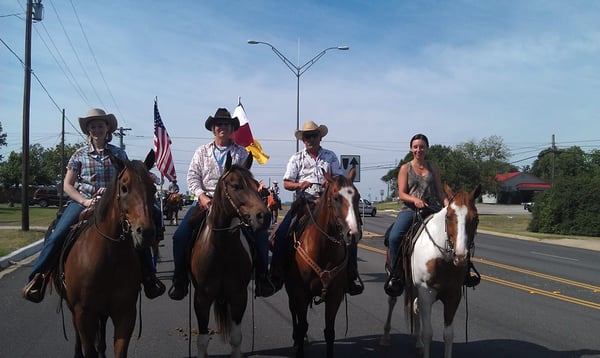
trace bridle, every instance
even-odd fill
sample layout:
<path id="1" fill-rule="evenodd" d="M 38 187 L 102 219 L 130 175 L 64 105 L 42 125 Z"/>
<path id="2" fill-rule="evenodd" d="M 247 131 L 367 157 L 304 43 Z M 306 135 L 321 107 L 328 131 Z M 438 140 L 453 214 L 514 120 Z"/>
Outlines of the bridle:
<path id="1" fill-rule="evenodd" d="M 117 191 L 116 197 L 117 205 L 119 210 L 120 224 L 120 228 L 119 235 L 118 239 L 112 237 L 102 231 L 98 226 L 97 220 L 97 216 L 98 215 L 94 214 L 94 226 L 97 232 L 104 238 L 114 242 L 121 242 L 132 236 L 131 225 L 125 214 L 125 213 L 122 207 L 120 192 L 118 187 L 114 189 Z M 123 168 L 117 176 L 116 180 L 117 184 L 128 169 L 128 168 Z"/>
<path id="2" fill-rule="evenodd" d="M 243 215 L 239 206 L 235 202 L 231 196 L 227 189 L 227 185 L 224 181 L 227 176 L 232 172 L 229 170 L 223 174 L 219 180 L 218 185 L 224 184 L 222 189 L 225 197 L 236 212 L 236 217 L 240 219 L 240 224 L 233 225 L 223 228 L 212 228 L 213 231 L 231 231 L 243 226 L 247 228 L 251 227 L 251 223 L 247 216 Z"/>

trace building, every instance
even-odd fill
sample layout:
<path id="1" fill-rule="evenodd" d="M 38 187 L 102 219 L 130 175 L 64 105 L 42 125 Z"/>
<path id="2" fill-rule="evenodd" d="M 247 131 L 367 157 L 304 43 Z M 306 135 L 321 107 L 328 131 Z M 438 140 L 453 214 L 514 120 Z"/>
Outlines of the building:
<path id="1" fill-rule="evenodd" d="M 499 204 L 519 204 L 525 202 L 530 202 L 534 200 L 534 196 L 536 192 L 547 190 L 551 188 L 551 184 L 547 183 L 540 179 L 528 173 L 520 172 L 510 172 L 512 173 L 497 174 L 495 178 L 498 185 L 496 197 Z"/>

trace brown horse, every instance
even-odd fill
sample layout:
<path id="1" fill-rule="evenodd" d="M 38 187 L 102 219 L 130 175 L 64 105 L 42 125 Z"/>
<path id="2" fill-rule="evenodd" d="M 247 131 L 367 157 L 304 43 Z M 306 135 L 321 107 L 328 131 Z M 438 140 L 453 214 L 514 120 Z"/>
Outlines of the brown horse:
<path id="1" fill-rule="evenodd" d="M 298 225 L 292 234 L 295 249 L 290 266 L 285 278 L 285 285 L 289 300 L 289 306 L 292 316 L 294 345 L 297 357 L 304 357 L 304 341 L 308 329 L 307 310 L 313 299 L 315 303 L 325 302 L 325 325 L 324 334 L 326 343 L 327 357 L 332 357 L 335 334 L 335 321 L 338 310 L 347 288 L 347 269 L 351 243 L 361 238 L 361 223 L 358 210 L 359 192 L 352 183 L 356 172 L 353 167 L 348 177 L 340 176 L 333 177 L 328 173 L 324 173 L 326 180 L 325 190 L 312 212 L 309 208 L 305 224 Z"/>
<path id="2" fill-rule="evenodd" d="M 206 357 L 210 337 L 208 328 L 210 309 L 213 304 L 217 327 L 224 340 L 228 338 L 232 349 L 231 357 L 241 357 L 241 321 L 245 312 L 247 301 L 247 287 L 251 278 L 254 254 L 246 236 L 247 231 L 254 232 L 266 229 L 270 223 L 270 214 L 258 192 L 258 183 L 253 177 L 249 169 L 252 163 L 252 156 L 248 156 L 244 166 L 232 165 L 232 158 L 228 155 L 222 175 L 217 184 L 211 206 L 207 215 L 205 226 L 201 229 L 193 246 L 191 257 L 191 271 L 194 288 L 194 307 L 198 323 L 198 338 L 197 343 L 198 357 Z"/>
<path id="3" fill-rule="evenodd" d="M 277 194 L 274 192 L 270 190 L 269 195 L 267 199 L 267 208 L 270 210 L 272 219 L 270 224 L 274 224 L 277 222 L 278 214 L 279 210 L 281 210 L 281 201 Z"/>
<path id="4" fill-rule="evenodd" d="M 178 193 L 170 193 L 164 203 L 164 211 L 166 218 L 170 221 L 170 225 L 178 226 L 178 214 L 182 207 L 183 199 L 182 194 Z"/>
<path id="5" fill-rule="evenodd" d="M 481 192 L 480 184 L 470 193 L 461 191 L 455 194 L 446 184 L 445 191 L 450 202 L 448 206 L 427 219 L 422 230 L 418 231 L 416 237 L 411 240 L 405 240 L 402 245 L 405 265 L 405 308 L 410 320 L 416 340 L 417 352 L 425 358 L 429 358 L 431 341 L 433 334 L 431 320 L 432 304 L 439 299 L 444 306 L 444 331 L 443 331 L 445 358 L 451 358 L 452 353 L 454 316 L 462 297 L 461 290 L 464 286 L 478 223 L 478 215 L 475 203 Z M 390 341 L 391 316 L 397 297 L 388 297 L 388 314 L 380 344 L 388 346 Z"/>
<path id="6" fill-rule="evenodd" d="M 105 336 L 106 324 L 109 316 L 114 324 L 114 357 L 126 357 L 129 343 L 136 322 L 136 303 L 142 280 L 141 263 L 135 248 L 147 247 L 155 237 L 155 225 L 152 214 L 152 208 L 155 190 L 149 171 L 154 162 L 154 152 L 150 151 L 144 163 L 137 161 L 123 161 L 111 155 L 111 160 L 116 167 L 118 174 L 101 198 L 92 215 L 75 234 L 76 238 L 62 266 L 64 274 L 60 274 L 55 277 L 55 285 L 71 311 L 76 335 L 75 357 L 104 357 L 106 347 Z"/>

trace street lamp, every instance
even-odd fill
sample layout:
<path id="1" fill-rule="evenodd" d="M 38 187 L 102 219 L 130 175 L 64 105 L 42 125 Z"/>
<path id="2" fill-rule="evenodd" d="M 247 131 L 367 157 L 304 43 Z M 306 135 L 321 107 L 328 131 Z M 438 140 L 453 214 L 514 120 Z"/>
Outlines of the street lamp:
<path id="1" fill-rule="evenodd" d="M 299 130 L 299 108 L 300 86 L 300 76 L 305 72 L 315 63 L 322 57 L 324 56 L 327 51 L 335 49 L 340 50 L 349 50 L 349 46 L 339 46 L 326 48 L 316 55 L 311 59 L 301 66 L 294 65 L 287 57 L 282 54 L 279 50 L 269 43 L 265 42 L 252 40 L 248 40 L 247 43 L 252 45 L 259 44 L 263 44 L 269 46 L 272 50 L 284 63 L 294 74 L 297 78 L 297 107 L 296 130 Z M 300 151 L 299 150 L 299 141 L 300 140 L 296 139 L 296 152 Z"/>

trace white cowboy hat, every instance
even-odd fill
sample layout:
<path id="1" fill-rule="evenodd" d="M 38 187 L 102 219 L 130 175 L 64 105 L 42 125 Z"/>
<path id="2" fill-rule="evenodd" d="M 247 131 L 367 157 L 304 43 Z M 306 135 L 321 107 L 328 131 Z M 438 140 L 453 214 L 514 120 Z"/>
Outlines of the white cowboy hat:
<path id="1" fill-rule="evenodd" d="M 114 132 L 118 126 L 116 117 L 112 114 L 107 114 L 104 110 L 97 108 L 92 108 L 87 112 L 86 116 L 78 118 L 80 127 L 84 134 L 89 135 L 89 132 L 87 128 L 89 121 L 100 119 L 105 121 L 108 127 L 108 133 Z"/>
<path id="2" fill-rule="evenodd" d="M 328 131 L 328 128 L 324 125 L 319 125 L 319 127 L 316 123 L 312 121 L 307 121 L 309 122 L 305 122 L 301 130 L 296 130 L 294 134 L 296 138 L 302 140 L 302 136 L 304 132 L 308 132 L 317 131 L 319 132 L 321 138 L 327 135 Z"/>
<path id="3" fill-rule="evenodd" d="M 275 180 L 273 180 L 273 184 L 277 184 L 279 183 Z"/>

